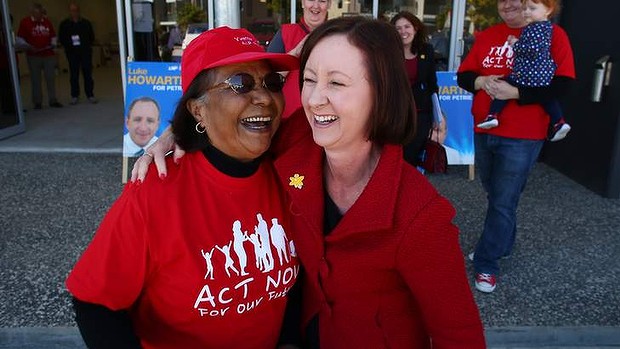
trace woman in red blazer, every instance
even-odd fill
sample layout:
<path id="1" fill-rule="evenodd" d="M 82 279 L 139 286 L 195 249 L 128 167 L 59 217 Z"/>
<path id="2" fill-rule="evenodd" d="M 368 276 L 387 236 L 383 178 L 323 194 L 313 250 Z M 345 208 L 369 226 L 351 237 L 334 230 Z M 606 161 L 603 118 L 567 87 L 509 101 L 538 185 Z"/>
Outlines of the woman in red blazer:
<path id="1" fill-rule="evenodd" d="M 458 229 L 451 223 L 456 211 L 416 169 L 402 159 L 402 147 L 415 133 L 415 109 L 401 53 L 401 38 L 389 24 L 360 18 L 345 17 L 328 21 L 309 35 L 300 57 L 302 111 L 295 114 L 282 127 L 272 148 L 276 154 L 275 166 L 281 181 L 288 187 L 297 253 L 305 269 L 302 297 L 302 328 L 311 347 L 330 348 L 485 348 L 483 330 L 466 276 L 463 256 L 458 243 Z"/>
<path id="2" fill-rule="evenodd" d="M 415 135 L 415 108 L 406 77 L 400 37 L 388 23 L 356 17 L 342 17 L 325 22 L 310 34 L 301 53 L 302 109 L 295 113 L 282 125 L 272 145 L 277 176 L 287 189 L 296 253 L 305 269 L 302 281 L 302 329 L 306 347 L 327 349 L 338 348 L 485 348 L 483 329 L 465 272 L 464 259 L 458 243 L 458 229 L 451 223 L 456 211 L 414 167 L 402 160 L 402 146 Z M 166 146 L 159 142 L 159 147 L 149 149 L 160 163 Z M 150 157 L 142 157 L 133 177 L 144 172 Z"/>

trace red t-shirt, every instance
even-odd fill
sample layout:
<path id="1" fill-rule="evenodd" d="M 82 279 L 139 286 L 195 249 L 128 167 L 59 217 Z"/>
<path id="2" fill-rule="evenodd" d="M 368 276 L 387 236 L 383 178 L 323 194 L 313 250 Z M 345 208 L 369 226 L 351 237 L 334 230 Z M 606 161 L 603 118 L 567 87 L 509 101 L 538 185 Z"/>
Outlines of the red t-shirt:
<path id="1" fill-rule="evenodd" d="M 43 17 L 37 21 L 33 17 L 29 16 L 21 20 L 17 35 L 23 39 L 35 49 L 31 51 L 27 51 L 27 55 L 32 56 L 53 56 L 54 52 L 52 46 L 52 38 L 57 37 L 52 24 L 47 17 Z"/>
<path id="2" fill-rule="evenodd" d="M 482 75 L 508 75 L 511 71 L 514 59 L 513 49 L 506 43 L 509 34 L 519 38 L 522 28 L 510 28 L 504 24 L 499 24 L 489 28 L 477 35 L 474 45 L 459 68 L 458 72 L 472 71 Z M 487 133 L 504 137 L 540 140 L 546 138 L 549 119 L 540 104 L 519 105 L 516 100 L 510 100 L 502 112 L 499 126 L 488 130 L 475 128 L 476 133 Z M 551 55 L 557 66 L 555 75 L 575 78 L 575 72 L 572 48 L 565 31 L 554 24 L 552 34 Z M 490 96 L 483 90 L 477 90 L 474 96 L 472 107 L 472 113 L 474 117 L 474 125 L 482 122 L 488 113 L 491 101 Z"/>
<path id="3" fill-rule="evenodd" d="M 300 76 L 301 74 L 299 70 L 295 70 L 288 73 L 283 89 L 283 94 L 286 101 L 282 115 L 283 118 L 287 118 L 294 112 L 301 107 L 301 94 L 299 84 Z M 282 39 L 284 44 L 285 52 L 288 52 L 294 48 L 308 35 L 309 31 L 302 17 L 300 23 L 292 24 L 286 24 L 282 25 L 281 30 Z"/>
<path id="4" fill-rule="evenodd" d="M 66 282 L 69 291 L 79 300 L 103 305 L 114 310 L 129 309 L 134 328 L 144 348 L 275 348 L 279 335 L 288 291 L 296 280 L 299 268 L 282 193 L 269 162 L 263 163 L 255 174 L 247 178 L 232 178 L 216 170 L 200 152 L 187 154 L 178 167 L 168 161 L 169 176 L 163 181 L 156 178 L 156 171 L 152 167 L 144 184 L 128 184 L 101 224 L 93 240 L 73 269 Z"/>

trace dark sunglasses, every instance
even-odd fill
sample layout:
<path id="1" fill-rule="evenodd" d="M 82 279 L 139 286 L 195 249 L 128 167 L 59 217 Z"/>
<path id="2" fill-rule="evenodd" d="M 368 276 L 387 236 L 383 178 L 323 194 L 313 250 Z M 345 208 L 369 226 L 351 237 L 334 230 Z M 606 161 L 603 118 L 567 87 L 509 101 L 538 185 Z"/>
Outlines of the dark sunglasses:
<path id="1" fill-rule="evenodd" d="M 208 91 L 217 88 L 223 84 L 227 84 L 229 88 L 238 94 L 245 94 L 251 92 L 255 88 L 257 83 L 253 76 L 247 73 L 239 73 L 229 77 L 229 78 L 218 84 L 206 90 Z M 262 80 L 261 86 L 272 92 L 281 92 L 284 85 L 285 79 L 280 73 L 272 72 L 265 75 Z"/>

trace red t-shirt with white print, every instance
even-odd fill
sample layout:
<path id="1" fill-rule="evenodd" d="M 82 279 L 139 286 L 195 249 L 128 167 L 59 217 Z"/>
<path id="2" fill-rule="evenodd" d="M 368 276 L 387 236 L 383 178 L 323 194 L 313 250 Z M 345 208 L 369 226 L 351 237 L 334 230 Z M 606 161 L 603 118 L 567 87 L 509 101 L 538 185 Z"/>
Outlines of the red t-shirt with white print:
<path id="1" fill-rule="evenodd" d="M 502 23 L 491 27 L 478 34 L 472 48 L 460 66 L 458 72 L 472 71 L 482 75 L 500 75 L 507 76 L 511 71 L 514 60 L 514 53 L 507 41 L 509 34 L 518 38 L 523 28 L 511 28 Z M 500 126 L 490 129 L 475 128 L 476 133 L 487 133 L 499 136 L 512 138 L 542 140 L 546 138 L 549 118 L 540 104 L 519 105 L 516 100 L 510 100 L 500 115 Z M 557 65 L 555 76 L 563 76 L 575 79 L 575 72 L 572 48 L 564 30 L 557 25 L 553 25 L 551 48 L 551 56 Z M 491 98 L 484 90 L 477 90 L 474 96 L 472 107 L 472 113 L 474 117 L 474 124 L 481 123 L 488 114 Z"/>
<path id="2" fill-rule="evenodd" d="M 275 348 L 278 339 L 286 301 L 286 294 L 296 280 L 299 269 L 283 197 L 270 163 L 264 162 L 255 174 L 247 178 L 232 178 L 216 170 L 200 152 L 187 154 L 178 167 L 168 161 L 169 174 L 165 180 L 159 180 L 153 167 L 143 184 L 128 184 L 101 224 L 94 238 L 67 279 L 68 290 L 79 300 L 103 305 L 113 310 L 129 309 L 134 328 L 144 348 Z"/>
<path id="3" fill-rule="evenodd" d="M 33 49 L 27 52 L 27 56 L 37 56 L 44 57 L 53 56 L 54 52 L 52 46 L 52 38 L 57 37 L 53 26 L 49 18 L 43 17 L 39 20 L 34 19 L 31 15 L 21 20 L 18 30 L 17 36 L 23 38 L 27 43 L 31 45 Z"/>

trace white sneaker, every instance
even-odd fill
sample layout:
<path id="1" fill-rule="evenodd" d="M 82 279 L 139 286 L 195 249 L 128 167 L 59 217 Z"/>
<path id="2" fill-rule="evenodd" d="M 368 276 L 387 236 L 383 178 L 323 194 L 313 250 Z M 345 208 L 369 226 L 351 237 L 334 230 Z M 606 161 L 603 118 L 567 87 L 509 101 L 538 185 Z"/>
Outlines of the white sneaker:
<path id="1" fill-rule="evenodd" d="M 485 293 L 489 293 L 493 292 L 497 285 L 496 283 L 496 279 L 495 275 L 491 274 L 481 273 L 477 273 L 475 279 L 475 285 L 476 289 L 480 291 Z"/>
<path id="2" fill-rule="evenodd" d="M 69 105 L 76 105 L 78 102 L 78 98 L 74 97 L 72 97 L 69 103 L 71 104 Z"/>
<path id="3" fill-rule="evenodd" d="M 489 129 L 497 127 L 499 124 L 499 122 L 497 118 L 492 115 L 489 115 L 484 121 L 476 125 L 479 128 L 485 129 Z"/>
<path id="4" fill-rule="evenodd" d="M 555 142 L 564 139 L 567 135 L 571 129 L 570 125 L 566 123 L 564 123 L 559 126 L 559 128 L 554 127 L 554 130 L 551 132 L 553 133 L 551 138 L 549 139 L 551 142 Z"/>
<path id="5" fill-rule="evenodd" d="M 474 256 L 475 252 L 470 252 L 472 253 L 469 253 L 467 257 L 468 257 L 469 260 L 473 262 L 474 258 Z M 501 257 L 500 256 L 500 260 L 508 259 L 510 255 L 505 255 Z"/>

